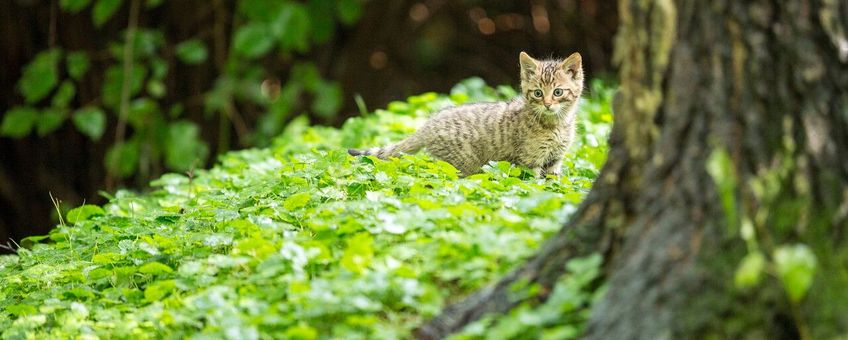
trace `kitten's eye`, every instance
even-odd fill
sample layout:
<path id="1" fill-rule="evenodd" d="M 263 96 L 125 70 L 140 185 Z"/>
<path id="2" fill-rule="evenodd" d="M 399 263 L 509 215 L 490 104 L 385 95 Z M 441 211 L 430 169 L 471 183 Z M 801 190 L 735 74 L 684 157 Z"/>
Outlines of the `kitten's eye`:
<path id="1" fill-rule="evenodd" d="M 563 92 L 563 90 L 559 88 L 556 88 L 553 92 L 554 96 L 558 97 L 562 96 Z"/>
<path id="2" fill-rule="evenodd" d="M 541 98 L 543 96 L 543 92 L 540 90 L 538 89 L 534 91 L 534 96 L 538 98 Z"/>

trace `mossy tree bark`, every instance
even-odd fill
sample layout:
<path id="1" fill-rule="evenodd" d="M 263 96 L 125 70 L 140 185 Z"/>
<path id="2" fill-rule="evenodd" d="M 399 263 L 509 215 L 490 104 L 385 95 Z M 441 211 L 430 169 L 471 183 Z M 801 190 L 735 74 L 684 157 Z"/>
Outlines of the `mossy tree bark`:
<path id="1" fill-rule="evenodd" d="M 504 312 L 521 302 L 510 298 L 509 287 L 522 280 L 542 286 L 541 301 L 563 271 L 566 260 L 596 252 L 604 254 L 608 293 L 594 305 L 586 336 L 591 339 L 707 337 L 732 338 L 822 338 L 848 331 L 848 295 L 843 288 L 848 284 L 848 246 L 845 233 L 848 225 L 848 35 L 848 3 L 832 0 L 786 1 L 750 1 L 620 0 L 619 9 L 621 25 L 616 42 L 616 60 L 620 68 L 621 87 L 614 104 L 616 118 L 607 165 L 576 215 L 531 260 L 498 282 L 445 309 L 441 315 L 418 328 L 419 338 L 442 338 L 487 313 Z M 812 285 L 803 299 L 790 299 L 776 264 L 775 251 L 799 245 L 811 250 L 817 263 Z M 734 274 L 744 257 L 752 253 L 764 254 L 766 274 L 754 288 L 742 289 L 734 284 Z"/>

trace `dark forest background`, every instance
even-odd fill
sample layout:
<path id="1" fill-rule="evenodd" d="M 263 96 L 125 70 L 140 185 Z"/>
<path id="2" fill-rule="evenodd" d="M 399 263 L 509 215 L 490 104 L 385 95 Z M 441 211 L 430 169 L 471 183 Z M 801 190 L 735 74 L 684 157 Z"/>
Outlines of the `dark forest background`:
<path id="1" fill-rule="evenodd" d="M 20 0 L 0 1 L 0 94 L 0 113 L 3 117 L 0 141 L 0 243 L 7 244 L 30 235 L 46 233 L 58 221 L 51 195 L 63 210 L 85 203 L 102 204 L 117 188 L 143 189 L 149 180 L 169 171 L 186 172 L 212 164 L 216 154 L 235 149 L 265 145 L 294 117 L 305 114 L 315 124 L 340 125 L 347 117 L 386 106 L 388 102 L 426 91 L 446 92 L 461 79 L 476 76 L 491 84 L 517 85 L 518 53 L 523 50 L 537 57 L 562 56 L 579 50 L 590 78 L 611 74 L 612 42 L 618 19 L 614 1 L 464 1 L 328 0 L 292 1 Z"/>

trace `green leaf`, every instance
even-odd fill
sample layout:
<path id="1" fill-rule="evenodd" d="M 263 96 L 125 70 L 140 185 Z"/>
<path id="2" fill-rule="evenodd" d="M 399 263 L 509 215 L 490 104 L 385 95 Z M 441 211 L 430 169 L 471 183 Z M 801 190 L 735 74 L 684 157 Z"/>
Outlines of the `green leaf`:
<path id="1" fill-rule="evenodd" d="M 756 286 L 759 282 L 766 263 L 766 260 L 764 255 L 758 251 L 747 254 L 741 262 L 736 271 L 734 280 L 737 287 L 742 288 L 746 288 Z"/>
<path id="2" fill-rule="evenodd" d="M 234 40 L 233 47 L 236 53 L 250 58 L 254 58 L 263 55 L 269 51 L 273 45 L 273 40 L 266 27 L 263 25 L 252 23 L 239 28 L 235 35 Z"/>
<path id="3" fill-rule="evenodd" d="M 147 7 L 145 8 L 151 9 L 155 8 L 159 6 L 163 3 L 164 0 L 146 0 L 145 6 Z"/>
<path id="4" fill-rule="evenodd" d="M 803 244 L 790 245 L 779 246 L 774 253 L 774 259 L 777 272 L 782 282 L 789 299 L 794 303 L 800 302 L 804 297 L 812 284 L 817 265 L 816 258 L 810 248 Z"/>
<path id="5" fill-rule="evenodd" d="M 85 74 L 89 68 L 89 58 L 85 52 L 72 52 L 67 55 L 66 60 L 66 66 L 68 74 L 72 79 L 79 81 Z"/>
<path id="6" fill-rule="evenodd" d="M 147 84 L 147 92 L 151 97 L 155 98 L 159 98 L 163 97 L 166 91 L 166 88 L 163 82 L 155 79 L 151 79 Z"/>
<path id="7" fill-rule="evenodd" d="M 312 106 L 313 111 L 320 116 L 325 117 L 331 117 L 335 115 L 341 107 L 342 95 L 342 90 L 340 85 L 336 82 L 320 82 L 313 92 L 315 96 Z"/>
<path id="8" fill-rule="evenodd" d="M 285 200 L 283 205 L 285 209 L 289 211 L 293 211 L 302 207 L 306 206 L 311 198 L 311 194 L 308 192 L 301 192 L 290 196 Z"/>
<path id="9" fill-rule="evenodd" d="M 70 102 L 74 97 L 76 93 L 76 89 L 73 83 L 69 80 L 63 81 L 54 95 L 52 99 L 52 106 L 59 108 L 66 108 Z"/>
<path id="10" fill-rule="evenodd" d="M 373 244 L 373 238 L 369 235 L 365 233 L 360 233 L 347 240 L 347 246 L 340 264 L 346 269 L 354 273 L 363 274 L 370 265 L 373 260 L 374 255 Z"/>
<path id="11" fill-rule="evenodd" d="M 6 312 L 19 317 L 23 316 L 28 315 L 36 314 L 37 310 L 34 306 L 29 305 L 25 304 L 12 304 L 14 305 L 9 305 L 4 308 Z"/>
<path id="12" fill-rule="evenodd" d="M 339 18 L 344 24 L 349 25 L 353 24 L 360 18 L 362 11 L 362 7 L 361 3 L 357 0 L 339 0 L 337 4 L 337 13 Z"/>
<path id="13" fill-rule="evenodd" d="M 123 69 L 118 65 L 110 66 L 106 71 L 105 78 L 102 89 L 102 98 L 104 106 L 111 108 L 118 108 L 121 98 L 121 93 L 123 85 Z M 136 65 L 133 69 L 128 83 L 130 91 L 130 98 L 138 94 L 143 86 L 148 71 L 140 65 Z"/>
<path id="14" fill-rule="evenodd" d="M 95 26 L 98 27 L 102 26 L 106 21 L 108 21 L 121 6 L 123 0 L 97 0 L 92 11 L 92 20 Z"/>
<path id="15" fill-rule="evenodd" d="M 58 83 L 58 62 L 61 55 L 61 51 L 57 49 L 51 49 L 39 53 L 30 63 L 25 66 L 22 77 L 18 83 L 18 87 L 24 96 L 27 103 L 33 103 L 38 101 L 47 96 L 50 92 Z"/>
<path id="16" fill-rule="evenodd" d="M 146 287 L 144 291 L 144 297 L 147 302 L 153 302 L 158 301 L 167 296 L 171 294 L 176 288 L 176 280 L 163 280 L 161 281 L 156 281 Z"/>
<path id="17" fill-rule="evenodd" d="M 318 333 L 316 329 L 304 323 L 301 323 L 295 326 L 291 327 L 285 330 L 284 337 L 285 339 L 300 340 L 313 340 L 318 338 Z"/>
<path id="18" fill-rule="evenodd" d="M 166 274 L 174 272 L 172 268 L 164 264 L 157 261 L 153 261 L 155 262 L 150 262 L 143 265 L 137 270 L 143 274 L 158 275 Z"/>
<path id="19" fill-rule="evenodd" d="M 83 205 L 69 211 L 66 216 L 68 222 L 73 224 L 74 223 L 85 221 L 91 219 L 92 217 L 105 215 L 105 211 L 100 207 L 96 205 Z"/>
<path id="20" fill-rule="evenodd" d="M 272 33 L 279 37 L 280 47 L 284 50 L 290 50 L 303 51 L 307 49 L 309 42 L 310 18 L 305 6 L 294 3 L 289 3 L 280 13 L 280 17 L 275 22 L 275 24 L 272 28 Z"/>
<path id="21" fill-rule="evenodd" d="M 165 163 L 170 169 L 178 171 L 186 171 L 196 167 L 203 166 L 208 154 L 208 146 L 200 139 L 199 128 L 195 123 L 188 121 L 177 121 L 172 123 L 168 126 L 167 139 L 165 146 Z"/>
<path id="22" fill-rule="evenodd" d="M 190 39 L 192 40 L 187 40 L 181 43 L 176 46 L 176 56 L 183 62 L 189 64 L 199 64 L 203 62 L 207 59 L 208 53 L 206 47 L 202 41 L 198 39 Z"/>
<path id="23" fill-rule="evenodd" d="M 65 111 L 56 109 L 46 109 L 41 112 L 38 118 L 36 125 L 38 135 L 42 137 L 54 131 L 61 126 L 67 117 Z"/>
<path id="24" fill-rule="evenodd" d="M 138 161 L 139 155 L 138 144 L 134 142 L 113 144 L 107 151 L 104 160 L 106 168 L 109 172 L 122 178 L 132 175 L 135 171 Z"/>
<path id="25" fill-rule="evenodd" d="M 97 141 L 101 138 L 104 132 L 106 124 L 106 118 L 105 114 L 101 109 L 94 107 L 85 107 L 76 111 L 73 115 L 72 120 L 78 131 L 84 134 L 93 140 Z"/>
<path id="26" fill-rule="evenodd" d="M 80 11 L 89 5 L 90 0 L 60 0 L 60 7 L 65 10 L 71 13 L 76 13 Z"/>
<path id="27" fill-rule="evenodd" d="M 36 122 L 39 116 L 38 111 L 31 107 L 14 107 L 6 113 L 3 117 L 2 125 L 0 125 L 0 135 L 15 138 L 20 138 L 29 134 Z"/>
<path id="28" fill-rule="evenodd" d="M 97 264 L 114 264 L 124 258 L 124 255 L 118 253 L 110 252 L 103 253 L 97 254 L 93 256 L 91 262 Z"/>

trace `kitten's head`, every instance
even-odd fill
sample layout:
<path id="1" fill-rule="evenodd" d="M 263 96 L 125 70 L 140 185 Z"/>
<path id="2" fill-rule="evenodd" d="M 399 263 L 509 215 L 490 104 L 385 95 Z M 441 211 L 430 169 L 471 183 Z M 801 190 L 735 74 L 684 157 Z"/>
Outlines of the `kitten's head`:
<path id="1" fill-rule="evenodd" d="M 584 77 L 582 66 L 582 56 L 578 53 L 574 53 L 564 60 L 536 60 L 524 52 L 520 52 L 520 64 L 521 90 L 527 104 L 535 113 L 544 116 L 554 116 L 563 117 L 577 102 L 582 93 Z"/>

